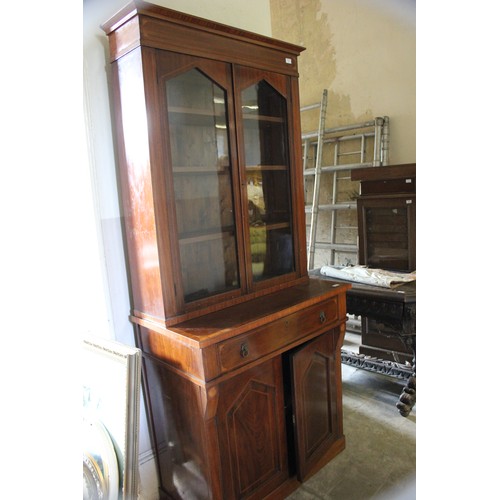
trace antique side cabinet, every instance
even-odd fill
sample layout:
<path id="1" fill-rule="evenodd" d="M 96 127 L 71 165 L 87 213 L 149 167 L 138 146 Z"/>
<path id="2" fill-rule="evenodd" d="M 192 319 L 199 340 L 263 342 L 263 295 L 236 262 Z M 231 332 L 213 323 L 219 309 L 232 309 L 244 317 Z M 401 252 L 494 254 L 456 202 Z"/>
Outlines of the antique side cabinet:
<path id="1" fill-rule="evenodd" d="M 136 0 L 102 25 L 109 39 L 121 187 L 133 305 L 130 317 L 135 327 L 137 345 L 143 350 L 147 408 L 158 468 L 162 498 L 245 499 L 282 498 L 346 447 L 343 433 L 340 352 L 346 322 L 345 295 L 349 285 L 309 279 L 306 270 L 297 59 L 303 48 Z"/>
<path id="2" fill-rule="evenodd" d="M 357 201 L 359 246 L 359 263 L 371 267 L 395 271 L 412 272 L 416 270 L 416 163 L 352 170 L 350 179 L 360 181 L 361 194 Z M 359 353 L 401 363 L 412 361 L 414 355 L 411 349 L 402 342 L 400 333 L 390 326 L 381 324 L 372 318 L 362 317 L 362 341 L 359 349 Z M 411 301 L 415 300 L 416 289 L 414 284 L 405 287 L 405 296 Z"/>
<path id="3" fill-rule="evenodd" d="M 405 164 L 381 167 L 352 170 L 350 179 L 360 181 L 361 193 L 357 203 L 358 209 L 359 263 L 370 267 L 396 271 L 404 271 L 411 272 L 416 270 L 416 164 Z"/>

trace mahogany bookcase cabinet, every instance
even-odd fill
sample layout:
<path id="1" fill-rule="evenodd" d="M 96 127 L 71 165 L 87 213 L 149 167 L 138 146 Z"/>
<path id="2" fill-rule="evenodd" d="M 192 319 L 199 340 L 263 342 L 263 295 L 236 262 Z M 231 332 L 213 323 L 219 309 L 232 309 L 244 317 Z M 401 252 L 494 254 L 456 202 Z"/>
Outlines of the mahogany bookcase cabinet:
<path id="1" fill-rule="evenodd" d="M 148 417 L 158 466 L 161 497 L 167 498 L 248 499 L 283 498 L 344 448 L 340 350 L 345 330 L 347 285 L 311 279 L 307 275 L 297 61 L 301 47 L 139 1 L 130 3 L 102 26 L 109 39 L 121 189 L 133 305 L 130 316 L 144 361 L 143 370 Z"/>

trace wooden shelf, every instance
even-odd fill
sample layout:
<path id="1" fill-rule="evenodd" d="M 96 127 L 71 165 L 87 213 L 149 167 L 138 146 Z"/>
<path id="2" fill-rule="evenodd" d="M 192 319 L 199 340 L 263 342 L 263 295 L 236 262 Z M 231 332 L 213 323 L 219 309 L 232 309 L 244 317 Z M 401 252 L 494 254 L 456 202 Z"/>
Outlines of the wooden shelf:
<path id="1" fill-rule="evenodd" d="M 281 117 L 276 117 L 267 115 L 251 114 L 244 113 L 243 115 L 243 119 L 245 120 L 258 121 L 269 122 L 280 123 L 284 123 L 284 119 Z"/>
<path id="2" fill-rule="evenodd" d="M 288 166 L 286 165 L 248 165 L 245 167 L 247 171 L 284 171 L 288 170 Z"/>
<path id="3" fill-rule="evenodd" d="M 202 128 L 213 127 L 214 122 L 217 122 L 221 128 L 227 126 L 227 116 L 222 109 L 220 113 L 209 110 L 184 108 L 176 108 L 169 107 L 168 111 L 170 119 L 170 127 L 183 126 L 198 127 Z"/>
<path id="4" fill-rule="evenodd" d="M 226 118 L 225 109 L 225 105 L 219 104 L 222 108 L 220 113 L 213 110 L 201 108 L 182 107 L 176 106 L 168 106 L 168 113 L 175 113 L 185 115 L 204 116 Z"/>
<path id="5" fill-rule="evenodd" d="M 275 223 L 256 225 L 250 225 L 250 227 L 255 228 L 262 228 L 266 230 L 268 232 L 274 230 L 289 228 L 290 224 L 287 222 L 278 222 L 280 223 Z"/>
<path id="6" fill-rule="evenodd" d="M 174 174 L 216 174 L 220 175 L 229 173 L 230 166 L 228 164 L 223 166 L 174 166 L 172 170 Z"/>
<path id="7" fill-rule="evenodd" d="M 232 227 L 225 227 L 221 229 L 219 228 L 215 228 L 202 231 L 195 231 L 188 233 L 181 234 L 179 237 L 179 245 L 186 245 L 205 242 L 214 240 L 223 239 L 227 235 L 234 234 L 236 228 Z"/>

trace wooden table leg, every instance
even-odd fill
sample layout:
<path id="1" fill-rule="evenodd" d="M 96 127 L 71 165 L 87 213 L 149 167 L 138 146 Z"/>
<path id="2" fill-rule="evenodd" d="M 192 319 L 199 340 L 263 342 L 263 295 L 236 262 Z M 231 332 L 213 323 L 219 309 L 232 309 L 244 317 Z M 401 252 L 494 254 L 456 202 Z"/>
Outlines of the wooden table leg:
<path id="1" fill-rule="evenodd" d="M 405 343 L 412 351 L 414 356 L 413 361 L 413 374 L 409 378 L 399 398 L 399 401 L 396 405 L 401 415 L 405 417 L 409 415 L 416 401 L 416 336 L 412 336 L 403 339 Z"/>

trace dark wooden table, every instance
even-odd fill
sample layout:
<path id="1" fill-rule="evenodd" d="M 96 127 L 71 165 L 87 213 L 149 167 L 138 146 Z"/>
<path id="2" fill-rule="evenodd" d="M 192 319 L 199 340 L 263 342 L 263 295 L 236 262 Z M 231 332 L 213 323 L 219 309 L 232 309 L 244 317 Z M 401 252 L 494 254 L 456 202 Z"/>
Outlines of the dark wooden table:
<path id="1" fill-rule="evenodd" d="M 347 291 L 347 314 L 364 316 L 372 319 L 395 330 L 395 335 L 383 331 L 386 336 L 398 336 L 412 352 L 414 357 L 410 375 L 396 405 L 402 416 L 408 416 L 416 401 L 416 282 L 414 281 L 391 289 L 351 282 L 352 288 Z M 310 271 L 311 278 L 319 278 L 342 283 L 342 280 L 321 275 L 319 269 Z M 358 367 L 372 370 L 374 363 L 365 363 L 358 358 Z M 380 365 L 391 368 L 395 363 L 379 360 Z M 388 369 L 385 373 L 390 374 Z M 345 361 L 348 361 L 348 354 Z"/>

